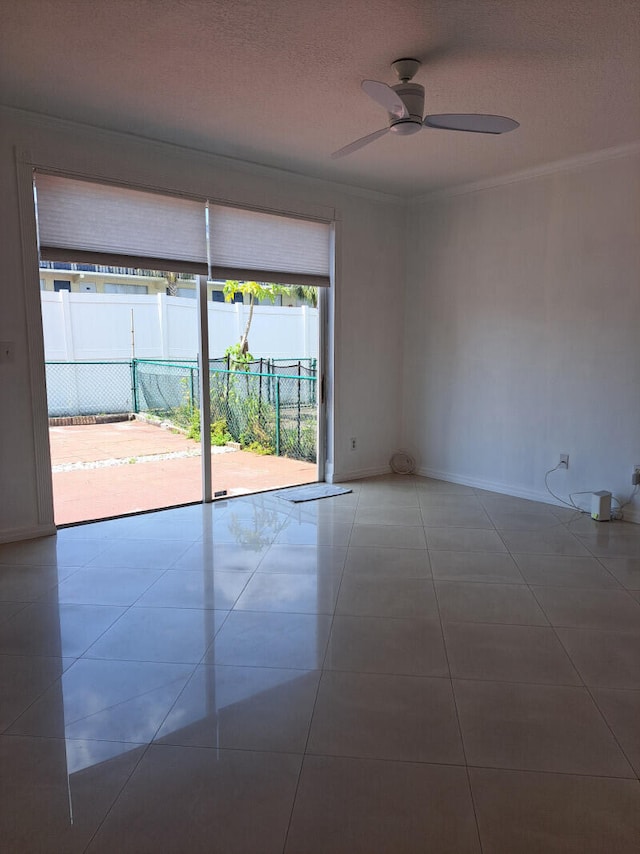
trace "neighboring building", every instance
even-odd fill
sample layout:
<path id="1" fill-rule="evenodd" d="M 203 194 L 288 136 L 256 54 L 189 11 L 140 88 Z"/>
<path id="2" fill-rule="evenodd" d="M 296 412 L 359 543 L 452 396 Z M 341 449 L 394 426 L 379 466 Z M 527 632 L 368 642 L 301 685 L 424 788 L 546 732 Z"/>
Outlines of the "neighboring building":
<path id="1" fill-rule="evenodd" d="M 145 295 L 170 294 L 170 288 L 174 288 L 173 296 L 188 298 L 196 298 L 196 282 L 195 275 L 176 273 L 176 281 L 170 285 L 169 280 L 159 271 L 77 263 L 40 261 L 40 290 L 58 292 L 64 290 L 75 293 L 112 293 Z M 300 299 L 293 294 L 286 297 L 276 296 L 273 304 L 268 300 L 263 301 L 263 305 L 296 306 L 308 304 L 306 300 Z M 210 281 L 207 286 L 209 300 L 224 302 L 223 281 Z M 237 292 L 234 297 L 234 302 L 249 302 L 249 297 Z"/>

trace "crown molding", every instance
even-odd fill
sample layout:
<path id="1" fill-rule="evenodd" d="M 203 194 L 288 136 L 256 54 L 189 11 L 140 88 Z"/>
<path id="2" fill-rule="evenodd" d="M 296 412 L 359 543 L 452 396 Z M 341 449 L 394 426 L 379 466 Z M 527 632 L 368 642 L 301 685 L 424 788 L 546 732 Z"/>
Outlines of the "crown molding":
<path id="1" fill-rule="evenodd" d="M 524 170 L 484 180 L 441 189 L 408 199 L 407 203 L 411 207 L 425 203 L 500 187 L 512 184 L 524 182 L 548 176 L 561 172 L 574 171 L 599 163 L 634 156 L 640 154 L 640 140 L 632 143 L 581 154 L 570 158 L 554 161 Z"/>
<path id="2" fill-rule="evenodd" d="M 57 129 L 68 132 L 81 131 L 98 139 L 126 142 L 155 149 L 169 155 L 199 160 L 211 167 L 254 175 L 274 180 L 286 180 L 291 184 L 328 190 L 348 196 L 411 209 L 425 203 L 537 179 L 561 172 L 578 170 L 602 162 L 634 156 L 640 154 L 640 141 L 581 154 L 572 157 L 546 163 L 535 167 L 474 182 L 443 188 L 415 196 L 391 193 L 360 187 L 347 183 L 306 175 L 292 170 L 288 170 L 164 141 L 142 135 L 120 131 L 0 104 L 0 113 L 43 129 Z"/>
<path id="3" fill-rule="evenodd" d="M 22 121 L 43 129 L 56 129 L 68 132 L 76 132 L 81 131 L 98 139 L 114 140 L 152 147 L 164 153 L 200 160 L 210 167 L 241 172 L 281 181 L 284 179 L 291 183 L 296 183 L 307 187 L 311 186 L 386 204 L 403 205 L 407 202 L 405 196 L 360 187 L 346 183 L 306 175 L 302 173 L 262 164 L 173 143 L 142 135 L 98 126 L 0 104 L 0 114 L 4 113 L 18 121 Z"/>

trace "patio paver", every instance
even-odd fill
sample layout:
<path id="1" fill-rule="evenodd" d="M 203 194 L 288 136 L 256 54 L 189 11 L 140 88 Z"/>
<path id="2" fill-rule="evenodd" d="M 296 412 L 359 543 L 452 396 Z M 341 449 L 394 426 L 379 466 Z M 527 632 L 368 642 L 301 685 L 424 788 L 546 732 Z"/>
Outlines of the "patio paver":
<path id="1" fill-rule="evenodd" d="M 57 525 L 109 517 L 201 500 L 200 456 L 192 456 L 144 462 L 133 460 L 156 454 L 192 452 L 198 445 L 184 436 L 141 421 L 130 421 L 107 424 L 50 428 L 52 467 L 78 462 L 125 460 L 127 464 L 53 472 L 55 520 Z M 232 495 L 253 492 L 315 481 L 317 477 L 316 465 L 286 458 L 237 451 L 213 455 L 212 472 L 214 491 L 225 489 Z"/>

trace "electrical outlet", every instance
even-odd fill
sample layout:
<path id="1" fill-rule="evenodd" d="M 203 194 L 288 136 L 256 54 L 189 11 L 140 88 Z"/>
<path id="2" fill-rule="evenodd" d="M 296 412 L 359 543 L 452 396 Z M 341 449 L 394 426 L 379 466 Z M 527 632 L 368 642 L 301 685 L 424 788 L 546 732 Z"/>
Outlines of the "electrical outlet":
<path id="1" fill-rule="evenodd" d="M 635 485 L 640 485 L 640 465 L 635 465 L 633 470 L 632 477 L 632 485 L 637 486 Z"/>
<path id="2" fill-rule="evenodd" d="M 569 465 L 569 455 L 567 454 L 560 454 L 560 458 L 559 467 L 568 469 Z"/>
<path id="3" fill-rule="evenodd" d="M 356 437 L 351 437 L 350 440 L 350 447 L 351 451 L 355 451 L 357 446 L 357 442 Z"/>

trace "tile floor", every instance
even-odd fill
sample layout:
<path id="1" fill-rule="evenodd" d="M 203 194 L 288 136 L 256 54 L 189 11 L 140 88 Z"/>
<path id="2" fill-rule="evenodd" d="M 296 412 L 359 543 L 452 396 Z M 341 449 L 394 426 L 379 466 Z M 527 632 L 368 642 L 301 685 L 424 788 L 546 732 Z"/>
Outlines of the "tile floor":
<path id="1" fill-rule="evenodd" d="M 276 854 L 404 854 L 638 854 L 640 838 L 640 525 L 595 523 L 570 511 L 432 480 L 389 476 L 355 483 L 350 495 L 297 506 L 267 494 L 63 529 L 57 537 L 0 546 L 0 839 L 7 854 L 29 852 Z"/>

